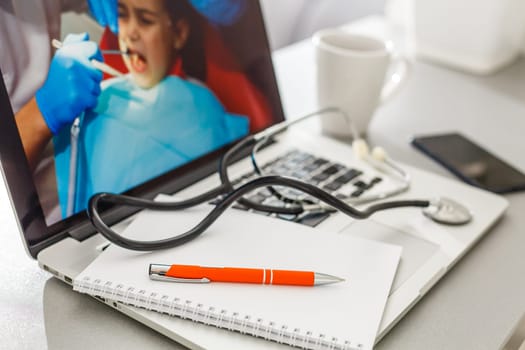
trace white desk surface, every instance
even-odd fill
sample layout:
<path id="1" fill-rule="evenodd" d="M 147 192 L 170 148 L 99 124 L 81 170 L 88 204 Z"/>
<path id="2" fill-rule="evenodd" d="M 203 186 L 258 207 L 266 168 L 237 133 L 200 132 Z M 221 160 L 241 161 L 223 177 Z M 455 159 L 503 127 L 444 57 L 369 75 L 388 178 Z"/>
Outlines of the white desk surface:
<path id="1" fill-rule="evenodd" d="M 393 329 L 378 345 L 376 349 L 498 349 L 525 310 L 525 192 L 505 196 L 511 204 L 502 221 L 472 249 Z M 521 60 L 492 76 L 478 77 L 422 62 L 414 62 L 410 77 L 403 89 L 388 103 L 378 109 L 369 130 L 369 140 L 386 148 L 393 157 L 408 163 L 449 176 L 445 171 L 409 146 L 409 139 L 417 134 L 448 130 L 459 130 L 520 169 L 525 171 L 525 58 Z M 39 269 L 36 263 L 25 254 L 3 184 L 0 188 L 0 294 L 0 347 L 12 349 L 90 349 L 94 348 L 137 349 L 169 349 L 180 348 L 168 339 L 86 296 L 74 293 L 65 285 Z M 287 115 L 291 117 L 315 110 L 314 93 L 314 59 L 312 46 L 307 41 L 276 51 L 274 57 L 284 104 Z"/>

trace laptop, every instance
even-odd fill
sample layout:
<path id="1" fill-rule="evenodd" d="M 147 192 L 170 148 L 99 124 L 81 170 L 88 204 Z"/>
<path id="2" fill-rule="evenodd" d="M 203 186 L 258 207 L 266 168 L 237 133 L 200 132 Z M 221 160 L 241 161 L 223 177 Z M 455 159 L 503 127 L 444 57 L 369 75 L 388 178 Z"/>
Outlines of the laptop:
<path id="1" fill-rule="evenodd" d="M 133 142 L 150 147 L 146 157 L 140 148 L 123 147 L 126 154 L 117 146 L 104 149 L 103 156 L 128 157 L 131 165 L 139 163 L 143 177 L 132 178 L 128 169 L 115 168 L 116 161 L 92 167 L 87 152 L 102 156 L 96 143 L 87 148 L 88 137 L 79 138 L 78 148 L 85 150 L 76 158 L 72 156 L 72 128 L 65 128 L 67 157 L 63 156 L 63 145 L 58 134 L 49 140 L 39 164 L 29 166 L 4 80 L 0 86 L 0 155 L 2 171 L 23 241 L 30 257 L 37 260 L 40 267 L 68 284 L 101 253 L 108 242 L 94 230 L 85 213 L 85 199 L 94 191 L 109 191 L 150 198 L 160 193 L 176 194 L 177 198 L 187 198 L 206 191 L 220 183 L 216 173 L 219 157 L 245 134 L 258 132 L 285 120 L 277 86 L 260 6 L 257 1 L 250 1 L 233 24 L 217 25 L 206 15 L 197 12 L 201 34 L 197 50 L 191 50 L 187 60 L 202 62 L 201 71 L 184 66 L 147 91 L 178 92 L 181 84 L 189 91 L 198 90 L 190 110 L 204 117 L 191 119 L 194 123 L 162 124 L 162 129 L 173 128 L 173 134 L 194 141 L 177 145 L 176 153 L 185 157 L 175 157 L 167 150 L 155 148 L 163 139 L 152 127 L 125 130 L 128 116 L 137 116 L 136 110 L 116 117 L 121 118 L 116 137 L 119 143 Z M 377 337 L 379 341 L 501 217 L 508 203 L 500 196 L 406 165 L 401 165 L 412 177 L 410 190 L 391 199 L 426 199 L 443 196 L 457 200 L 473 212 L 473 220 L 464 226 L 446 226 L 430 220 L 414 207 L 379 212 L 366 220 L 356 220 L 339 213 L 305 213 L 296 216 L 252 211 L 239 205 L 229 210 L 242 210 L 248 215 L 266 215 L 275 220 L 286 220 L 318 228 L 399 245 L 403 247 L 403 254 Z M 300 127 L 293 127 L 280 134 L 274 143 L 259 151 L 258 160 L 267 173 L 300 177 L 342 198 L 384 192 L 396 186 L 395 180 L 352 156 L 350 146 L 330 138 L 303 132 Z M 224 349 L 252 349 L 285 348 L 284 345 L 176 318 L 102 299 L 97 299 L 189 348 Z M 159 107 L 153 103 L 141 108 L 145 100 L 139 89 L 137 94 L 115 93 L 116 89 L 134 82 L 134 74 L 148 66 L 148 54 L 142 52 L 135 63 L 127 66 L 121 57 L 106 57 L 105 62 L 125 73 L 124 77 L 108 77 L 103 83 L 102 96 L 111 102 L 114 94 L 138 105 L 139 112 L 168 111 L 171 118 L 184 118 L 179 109 Z M 134 209 L 108 206 L 103 212 L 104 219 L 121 231 L 133 219 Z M 251 162 L 246 155 L 230 166 L 229 173 L 235 184 L 242 184 L 255 176 Z M 108 170 L 121 176 L 123 184 L 99 184 L 97 174 Z M 252 200 L 262 203 L 275 203 L 276 198 L 263 189 L 249 195 Z M 101 32 L 101 47 L 115 49 L 119 39 L 108 31 Z M 97 107 L 93 114 L 98 121 L 115 120 L 112 110 Z M 215 105 L 218 117 L 210 121 L 207 108 L 202 114 L 201 105 Z M 80 133 L 89 136 L 90 124 L 86 122 Z M 46 168 L 51 172 L 43 182 L 39 177 Z M 281 189 L 291 196 L 302 194 L 289 189 Z M 76 185 L 74 196 L 69 195 L 71 182 Z M 97 135 L 105 125 L 101 122 L 98 129 L 90 130 Z M 169 159 L 159 166 L 157 158 Z M 76 181 L 63 181 L 74 174 Z M 232 129 L 241 130 L 232 135 L 227 132 Z"/>

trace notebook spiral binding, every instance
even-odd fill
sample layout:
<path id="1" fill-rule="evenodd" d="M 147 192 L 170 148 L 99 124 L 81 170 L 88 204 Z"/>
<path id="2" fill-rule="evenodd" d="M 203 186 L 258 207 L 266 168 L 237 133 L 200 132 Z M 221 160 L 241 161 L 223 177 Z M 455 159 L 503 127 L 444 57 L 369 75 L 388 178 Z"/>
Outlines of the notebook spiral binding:
<path id="1" fill-rule="evenodd" d="M 249 315 L 241 315 L 237 312 L 233 312 L 223 309 L 218 309 L 188 300 L 183 300 L 166 295 L 161 295 L 157 293 L 117 283 L 84 277 L 81 281 L 74 281 L 73 289 L 78 292 L 100 297 L 157 312 L 170 316 L 174 316 L 213 326 L 254 336 L 304 349 L 323 350 L 362 350 L 364 345 L 347 340 L 341 341 L 336 338 L 295 328 L 291 329 L 286 325 L 278 325 L 273 322 L 267 322 L 260 318 L 253 318 Z"/>

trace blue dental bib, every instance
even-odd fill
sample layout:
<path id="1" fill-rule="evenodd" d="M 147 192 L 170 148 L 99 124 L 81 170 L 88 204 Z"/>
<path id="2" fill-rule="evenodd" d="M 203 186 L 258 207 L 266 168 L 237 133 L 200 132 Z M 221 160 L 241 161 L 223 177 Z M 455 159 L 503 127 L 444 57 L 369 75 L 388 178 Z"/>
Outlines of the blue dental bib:
<path id="1" fill-rule="evenodd" d="M 62 216 L 66 218 L 69 193 L 68 188 L 74 188 L 74 214 L 85 209 L 89 199 L 94 194 L 100 192 L 121 193 L 248 134 L 249 128 L 248 118 L 226 112 L 218 99 L 205 86 L 173 76 L 168 76 L 153 88 L 146 90 L 138 88 L 131 80 L 128 75 L 103 82 L 98 104 L 94 110 L 85 112 L 80 120 L 76 164 L 71 174 L 71 164 L 75 165 L 75 152 L 71 152 L 71 128 L 63 128 L 54 140 L 57 185 Z"/>

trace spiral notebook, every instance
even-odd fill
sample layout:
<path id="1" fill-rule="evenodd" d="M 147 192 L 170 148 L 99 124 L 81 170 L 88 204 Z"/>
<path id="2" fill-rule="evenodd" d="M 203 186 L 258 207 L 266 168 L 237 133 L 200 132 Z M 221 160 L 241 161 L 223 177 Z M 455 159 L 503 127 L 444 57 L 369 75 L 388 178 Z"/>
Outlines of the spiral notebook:
<path id="1" fill-rule="evenodd" d="M 372 349 L 392 282 L 399 262 L 401 251 L 400 247 L 323 231 L 276 219 L 233 210 L 229 210 L 200 237 L 179 247 L 156 252 L 133 252 L 111 245 L 74 280 L 74 290 L 166 314 L 303 348 L 314 349 Z M 220 283 L 197 284 L 153 281 L 148 278 L 149 263 L 272 268 L 307 270 L 325 273 L 345 278 L 346 282 L 314 287 L 285 286 Z M 137 239 L 164 238 L 184 231 L 200 220 L 210 208 L 202 206 L 179 213 L 171 213 L 146 211 L 140 214 L 125 231 L 125 236 Z"/>

